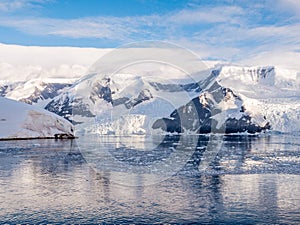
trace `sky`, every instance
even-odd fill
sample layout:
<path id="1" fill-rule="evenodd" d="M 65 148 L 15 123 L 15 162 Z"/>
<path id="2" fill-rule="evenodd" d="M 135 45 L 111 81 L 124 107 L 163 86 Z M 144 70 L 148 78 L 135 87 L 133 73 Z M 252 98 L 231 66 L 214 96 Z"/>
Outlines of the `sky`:
<path id="1" fill-rule="evenodd" d="M 292 68 L 299 68 L 300 56 L 300 0 L 261 0 L 257 1 L 237 0 L 125 0 L 0 0 L 0 43 L 34 46 L 63 46 L 109 48 L 113 48 L 132 42 L 148 40 L 159 40 L 171 42 L 194 51 L 206 60 L 217 60 L 231 62 L 247 63 L 282 64 Z"/>

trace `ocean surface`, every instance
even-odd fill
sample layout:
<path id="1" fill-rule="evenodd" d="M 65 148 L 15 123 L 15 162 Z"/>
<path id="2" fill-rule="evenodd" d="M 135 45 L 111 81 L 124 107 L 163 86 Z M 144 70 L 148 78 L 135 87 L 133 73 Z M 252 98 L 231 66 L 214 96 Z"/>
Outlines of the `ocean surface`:
<path id="1" fill-rule="evenodd" d="M 119 137 L 90 137 L 86 140 L 38 140 L 4 141 L 0 142 L 0 223 L 131 223 L 205 223 L 209 224 L 224 223 L 255 224 L 259 223 L 300 224 L 300 143 L 299 134 L 264 134 L 257 136 L 189 136 L 141 137 L 137 136 Z"/>

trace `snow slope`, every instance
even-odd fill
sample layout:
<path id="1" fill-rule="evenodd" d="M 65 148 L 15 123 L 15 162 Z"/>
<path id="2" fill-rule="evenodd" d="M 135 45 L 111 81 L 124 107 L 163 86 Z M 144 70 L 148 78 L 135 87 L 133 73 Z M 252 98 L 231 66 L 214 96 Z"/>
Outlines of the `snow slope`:
<path id="1" fill-rule="evenodd" d="M 73 127 L 71 123 L 64 119 L 54 114 L 47 111 L 27 104 L 4 98 L 0 97 L 0 139 L 6 139 L 29 138 L 39 138 L 54 137 L 55 134 L 66 134 L 73 135 Z"/>

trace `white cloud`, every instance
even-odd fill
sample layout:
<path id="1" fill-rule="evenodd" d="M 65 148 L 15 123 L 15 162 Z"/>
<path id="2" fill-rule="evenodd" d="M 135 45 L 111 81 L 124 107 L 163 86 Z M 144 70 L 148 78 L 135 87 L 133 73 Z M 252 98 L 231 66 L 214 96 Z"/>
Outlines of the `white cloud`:
<path id="1" fill-rule="evenodd" d="M 225 6 L 222 7 L 187 9 L 163 15 L 136 16 L 130 17 L 92 17 L 72 19 L 61 19 L 37 17 L 31 18 L 3 16 L 0 20 L 0 26 L 12 27 L 23 32 L 36 35 L 54 35 L 73 38 L 103 38 L 115 40 L 127 40 L 132 41 L 136 39 L 159 39 L 171 36 L 186 25 L 191 25 L 217 23 L 231 23 L 238 24 L 242 20 L 238 17 L 244 13 L 242 8 L 233 6 Z M 34 2 L 42 2 L 47 0 L 16 0 L 15 3 L 23 7 L 26 4 L 31 4 Z"/>
<path id="2" fill-rule="evenodd" d="M 37 7 L 37 4 L 40 4 L 45 3 L 51 1 L 49 0 L 1 0 L 0 3 L 0 11 L 6 12 L 10 12 L 15 11 L 26 8 L 33 8 Z"/>
<path id="3" fill-rule="evenodd" d="M 244 14 L 244 10 L 240 7 L 234 6 L 221 6 L 217 7 L 210 8 L 206 7 L 198 8 L 192 10 L 190 9 L 186 9 L 172 15 L 168 18 L 166 19 L 170 22 L 174 22 L 179 24 L 186 25 L 209 23 L 217 23 L 221 22 L 232 23 L 240 23 L 240 16 Z"/>
<path id="4" fill-rule="evenodd" d="M 257 54 L 240 60 L 239 63 L 243 64 L 256 66 L 259 65 L 273 65 L 281 67 L 287 69 L 298 71 L 300 71 L 300 67 L 298 62 L 300 61 L 300 53 L 292 51 L 276 50 L 271 50 L 264 52 L 260 52 Z"/>
<path id="5" fill-rule="evenodd" d="M 300 17 L 300 1 L 298 0 L 279 0 L 278 8 L 280 8 L 282 10 L 287 10 L 294 13 L 295 16 Z"/>
<path id="6" fill-rule="evenodd" d="M 126 22 L 116 18 L 110 18 L 112 19 L 98 17 L 100 18 L 91 18 L 75 19 L 67 20 L 61 19 L 39 18 L 27 19 L 5 18 L 1 18 L 0 25 L 15 28 L 26 33 L 37 35 L 54 35 L 72 38 L 104 38 L 116 40 L 125 39 L 133 31 L 131 27 L 126 28 L 124 22 Z"/>

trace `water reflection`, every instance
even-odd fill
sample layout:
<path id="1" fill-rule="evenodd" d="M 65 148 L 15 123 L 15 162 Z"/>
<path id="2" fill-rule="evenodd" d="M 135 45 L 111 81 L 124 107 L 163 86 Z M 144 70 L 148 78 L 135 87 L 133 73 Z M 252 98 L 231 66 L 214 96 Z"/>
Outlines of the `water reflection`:
<path id="1" fill-rule="evenodd" d="M 300 223 L 300 191 L 299 160 L 299 140 L 293 136 L 286 137 L 276 136 L 226 136 L 221 150 L 205 172 L 197 170 L 201 157 L 205 151 L 206 137 L 200 138 L 191 159 L 181 171 L 168 179 L 154 185 L 144 186 L 147 181 L 158 174 L 129 173 L 111 170 L 96 171 L 85 162 L 75 142 L 69 141 L 39 140 L 11 142 L 0 142 L 0 221 L 15 223 L 53 223 L 57 222 L 74 223 L 98 223 L 102 222 L 129 223 L 147 223 L 164 222 L 185 223 L 189 222 L 220 223 Z M 124 186 L 115 182 L 115 176 L 122 176 L 126 179 L 134 179 L 137 186 Z"/>

